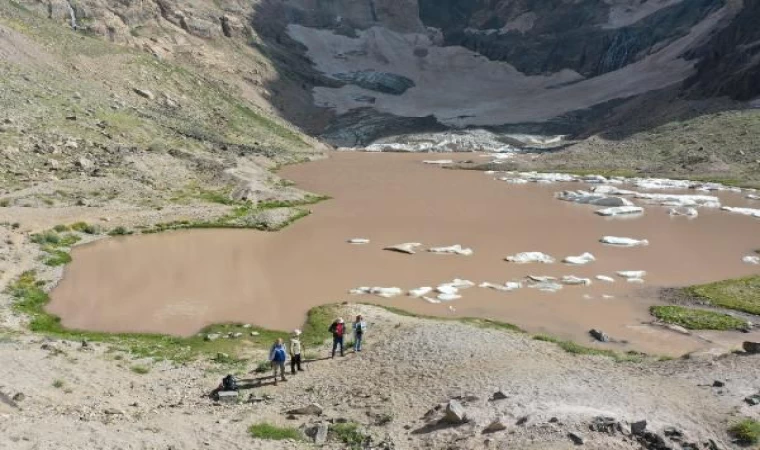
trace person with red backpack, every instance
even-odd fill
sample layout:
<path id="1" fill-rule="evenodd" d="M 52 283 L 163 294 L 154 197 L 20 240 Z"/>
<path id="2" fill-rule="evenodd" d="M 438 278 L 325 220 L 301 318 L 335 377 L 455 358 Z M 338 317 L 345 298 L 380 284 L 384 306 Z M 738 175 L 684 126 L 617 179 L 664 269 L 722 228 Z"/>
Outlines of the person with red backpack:
<path id="1" fill-rule="evenodd" d="M 345 326 L 344 322 L 342 318 L 337 318 L 329 327 L 328 331 L 332 333 L 333 337 L 332 358 L 334 358 L 337 347 L 340 346 L 340 354 L 342 358 L 344 355 L 344 342 Z"/>

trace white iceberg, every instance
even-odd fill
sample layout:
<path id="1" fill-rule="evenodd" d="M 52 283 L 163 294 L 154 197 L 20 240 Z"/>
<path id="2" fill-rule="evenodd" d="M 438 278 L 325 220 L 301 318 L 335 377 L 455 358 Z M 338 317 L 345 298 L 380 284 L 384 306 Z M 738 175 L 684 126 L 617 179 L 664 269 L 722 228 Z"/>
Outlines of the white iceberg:
<path id="1" fill-rule="evenodd" d="M 513 178 L 503 177 L 498 179 L 501 181 L 504 181 L 511 184 L 528 184 L 529 182 L 528 180 L 520 178 Z"/>
<path id="2" fill-rule="evenodd" d="M 461 298 L 461 295 L 455 294 L 446 294 L 442 293 L 437 296 L 438 301 L 451 301 L 456 300 Z"/>
<path id="3" fill-rule="evenodd" d="M 548 276 L 543 276 L 529 275 L 528 277 L 531 281 L 538 282 L 543 282 L 552 281 L 556 280 L 556 277 Z"/>
<path id="4" fill-rule="evenodd" d="M 669 210 L 669 215 L 674 216 L 698 217 L 698 210 L 692 207 L 675 207 L 670 209 Z"/>
<path id="5" fill-rule="evenodd" d="M 760 200 L 760 195 L 749 194 L 745 196 L 747 197 L 745 198 L 752 200 Z"/>
<path id="6" fill-rule="evenodd" d="M 403 244 L 392 245 L 394 246 L 385 247 L 384 250 L 394 251 L 397 252 L 409 254 L 415 254 L 416 248 L 423 245 L 420 243 L 401 243 Z"/>
<path id="7" fill-rule="evenodd" d="M 450 159 L 441 159 L 437 160 L 427 160 L 421 161 L 425 164 L 442 164 L 440 165 L 447 164 L 452 164 L 454 161 Z"/>
<path id="8" fill-rule="evenodd" d="M 484 288 L 488 288 L 500 291 L 506 292 L 518 289 L 522 287 L 522 283 L 516 282 L 508 282 L 504 284 L 497 284 L 488 282 L 484 282 L 479 285 L 479 287 Z"/>
<path id="9" fill-rule="evenodd" d="M 615 279 L 611 277 L 604 275 L 597 275 L 595 278 L 598 280 L 606 282 L 611 283 L 615 282 Z"/>
<path id="10" fill-rule="evenodd" d="M 613 207 L 602 209 L 595 211 L 596 214 L 603 216 L 607 216 L 612 217 L 622 215 L 642 214 L 645 210 L 641 207 L 635 206 L 621 206 L 619 207 Z"/>
<path id="11" fill-rule="evenodd" d="M 643 278 L 646 274 L 646 271 L 641 270 L 635 271 L 637 270 L 630 270 L 628 271 L 620 271 L 616 272 L 617 275 L 624 278 L 631 279 L 639 279 Z"/>
<path id="12" fill-rule="evenodd" d="M 422 297 L 422 298 L 429 303 L 433 304 L 437 304 L 441 303 L 441 301 L 437 299 L 432 298 L 425 296 Z"/>
<path id="13" fill-rule="evenodd" d="M 365 238 L 353 238 L 348 240 L 348 242 L 352 244 L 366 244 L 370 243 L 370 240 Z"/>
<path id="14" fill-rule="evenodd" d="M 437 247 L 429 248 L 428 251 L 429 252 L 441 254 L 456 254 L 460 255 L 469 256 L 473 254 L 473 250 L 470 248 L 463 248 L 460 244 L 456 244 L 451 246 L 445 247 Z"/>
<path id="15" fill-rule="evenodd" d="M 427 287 L 422 287 L 410 290 L 407 295 L 417 298 L 422 297 L 428 294 L 433 291 L 433 287 L 429 287 L 425 286 Z"/>
<path id="16" fill-rule="evenodd" d="M 633 206 L 633 203 L 629 200 L 621 197 L 609 196 L 594 192 L 593 193 L 581 190 L 576 191 L 564 191 L 557 194 L 557 198 L 563 200 L 583 204 L 587 204 L 599 206 L 614 207 Z"/>
<path id="17" fill-rule="evenodd" d="M 644 246 L 648 245 L 650 243 L 645 239 L 641 240 L 625 237 L 605 236 L 599 241 L 609 245 L 621 246 L 625 247 Z"/>
<path id="18" fill-rule="evenodd" d="M 446 284 L 444 284 L 437 287 L 435 290 L 441 294 L 453 295 L 458 293 L 459 289 L 456 287 Z"/>
<path id="19" fill-rule="evenodd" d="M 543 281 L 537 283 L 531 284 L 527 287 L 540 290 L 546 292 L 556 292 L 562 289 L 563 285 L 554 281 Z"/>
<path id="20" fill-rule="evenodd" d="M 403 292 L 400 288 L 394 287 L 361 287 L 352 289 L 348 292 L 355 295 L 362 294 L 369 294 L 376 295 L 381 297 L 388 298 L 394 297 L 399 295 Z"/>
<path id="21" fill-rule="evenodd" d="M 541 252 L 523 252 L 507 257 L 506 260 L 510 262 L 521 263 L 530 263 L 534 262 L 545 263 L 554 263 L 555 259 L 548 255 Z"/>
<path id="22" fill-rule="evenodd" d="M 573 275 L 563 276 L 561 280 L 562 284 L 569 285 L 589 285 L 593 282 L 590 279 L 577 277 Z"/>
<path id="23" fill-rule="evenodd" d="M 744 263 L 751 264 L 760 265 L 760 256 L 749 255 L 744 257 L 743 256 L 742 260 Z"/>
<path id="24" fill-rule="evenodd" d="M 760 209 L 749 208 L 733 207 L 728 207 L 726 206 L 721 208 L 723 210 L 734 213 L 754 217 L 760 218 Z"/>
<path id="25" fill-rule="evenodd" d="M 659 203 L 663 206 L 674 206 L 697 207 L 716 208 L 721 206 L 720 199 L 714 196 L 700 195 L 672 194 L 638 193 L 636 193 L 635 198 L 648 200 Z"/>
<path id="26" fill-rule="evenodd" d="M 628 277 L 627 282 L 632 283 L 644 283 L 645 281 L 644 279 L 640 278 L 629 278 Z"/>
<path id="27" fill-rule="evenodd" d="M 586 252 L 578 256 L 569 256 L 562 260 L 564 263 L 576 265 L 584 265 L 588 263 L 592 262 L 596 260 L 593 254 Z"/>
<path id="28" fill-rule="evenodd" d="M 688 189 L 692 187 L 694 183 L 687 180 L 677 180 L 657 178 L 637 178 L 632 180 L 633 184 L 638 187 L 645 189 Z"/>

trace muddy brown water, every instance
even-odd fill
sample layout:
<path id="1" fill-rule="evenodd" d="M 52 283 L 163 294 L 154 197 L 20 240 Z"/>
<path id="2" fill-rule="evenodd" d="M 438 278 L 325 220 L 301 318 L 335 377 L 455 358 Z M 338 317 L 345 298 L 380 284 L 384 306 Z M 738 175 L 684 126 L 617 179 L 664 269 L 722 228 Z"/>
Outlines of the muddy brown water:
<path id="1" fill-rule="evenodd" d="M 699 333 L 703 337 L 683 336 L 643 324 L 651 320 L 647 307 L 657 303 L 656 288 L 708 282 L 760 272 L 757 267 L 742 263 L 741 257 L 760 247 L 760 220 L 703 208 L 698 219 L 671 218 L 664 207 L 647 207 L 645 216 L 626 220 L 602 218 L 592 213 L 595 208 L 557 200 L 553 195 L 560 190 L 585 188 L 581 183 L 509 185 L 481 172 L 448 170 L 420 163 L 432 155 L 335 153 L 328 159 L 285 168 L 280 174 L 307 190 L 333 197 L 312 207 L 313 213 L 277 234 L 251 230 L 205 229 L 109 239 L 75 248 L 64 278 L 54 290 L 49 308 L 69 327 L 104 331 L 159 332 L 188 336 L 208 324 L 233 321 L 277 329 L 291 329 L 301 326 L 310 307 L 341 301 L 374 302 L 428 315 L 485 317 L 513 323 L 533 333 L 547 333 L 589 344 L 588 329 L 600 328 L 616 339 L 630 341 L 612 347 L 676 355 L 705 347 L 735 345 L 748 335 L 737 333 Z M 463 299 L 435 305 L 405 295 L 390 299 L 348 295 L 347 290 L 360 286 L 395 286 L 405 289 L 436 285 L 456 278 L 503 283 L 530 275 L 614 276 L 617 270 L 647 270 L 645 285 L 633 285 L 618 278 L 614 285 L 598 281 L 587 287 L 568 286 L 554 294 L 526 288 L 506 293 L 475 287 L 462 291 Z M 507 263 L 505 256 L 525 251 L 542 251 L 559 259 L 591 251 L 598 260 L 585 266 Z M 385 246 L 406 242 L 420 242 L 428 246 L 461 245 L 475 249 L 473 256 L 437 255 L 422 251 L 412 256 L 381 250 Z M 649 247 L 615 248 L 598 242 L 605 235 L 647 238 Z M 718 194 L 726 205 L 750 205 L 739 194 Z M 346 241 L 357 236 L 372 239 L 369 245 L 350 245 Z M 470 159 L 474 155 L 454 155 L 453 159 Z"/>

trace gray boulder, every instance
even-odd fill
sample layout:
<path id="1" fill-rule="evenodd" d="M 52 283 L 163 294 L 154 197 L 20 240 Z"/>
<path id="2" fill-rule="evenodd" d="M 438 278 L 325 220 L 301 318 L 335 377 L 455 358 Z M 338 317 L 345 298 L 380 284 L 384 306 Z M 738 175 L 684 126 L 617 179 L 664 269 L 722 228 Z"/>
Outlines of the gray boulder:
<path id="1" fill-rule="evenodd" d="M 443 422 L 455 425 L 465 423 L 467 419 L 464 409 L 462 405 L 459 401 L 455 400 L 450 400 L 447 405 L 445 410 L 445 414 L 442 420 Z"/>
<path id="2" fill-rule="evenodd" d="M 601 330 L 593 329 L 588 332 L 594 339 L 600 342 L 609 342 L 610 340 L 609 336 Z"/>
<path id="3" fill-rule="evenodd" d="M 505 430 L 507 427 L 503 422 L 497 419 L 490 423 L 483 431 L 485 433 L 492 433 Z"/>
<path id="4" fill-rule="evenodd" d="M 133 89 L 135 93 L 142 97 L 150 100 L 154 100 L 155 96 L 150 90 L 142 89 L 139 88 L 135 88 Z"/>
<path id="5" fill-rule="evenodd" d="M 326 443 L 328 435 L 329 427 L 328 423 L 321 423 L 317 425 L 314 436 L 314 443 L 317 445 L 322 445 Z"/>
<path id="6" fill-rule="evenodd" d="M 287 414 L 300 415 L 322 415 L 323 409 L 319 404 L 313 403 L 306 406 L 294 409 L 287 411 Z"/>
<path id="7" fill-rule="evenodd" d="M 743 348 L 745 352 L 752 354 L 760 354 L 760 342 L 754 342 L 747 341 L 743 342 Z"/>
<path id="8" fill-rule="evenodd" d="M 631 433 L 638 436 L 643 435 L 646 430 L 647 426 L 647 421 L 645 420 L 635 422 L 631 423 L 630 427 L 631 429 Z"/>

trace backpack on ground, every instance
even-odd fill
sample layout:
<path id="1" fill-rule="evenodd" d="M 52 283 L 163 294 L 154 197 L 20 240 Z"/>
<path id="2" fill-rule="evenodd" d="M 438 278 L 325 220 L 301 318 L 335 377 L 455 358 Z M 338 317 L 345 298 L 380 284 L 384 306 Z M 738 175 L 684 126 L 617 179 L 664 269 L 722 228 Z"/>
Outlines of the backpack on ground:
<path id="1" fill-rule="evenodd" d="M 222 390 L 227 391 L 237 391 L 238 389 L 237 381 L 234 376 L 230 375 L 228 375 L 223 378 L 222 383 Z"/>

